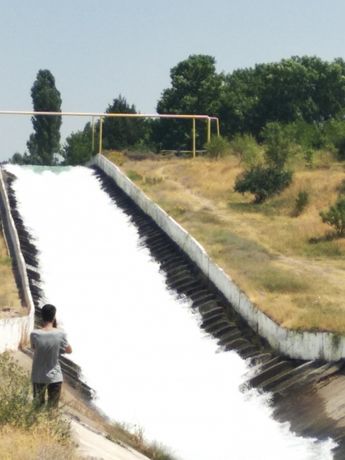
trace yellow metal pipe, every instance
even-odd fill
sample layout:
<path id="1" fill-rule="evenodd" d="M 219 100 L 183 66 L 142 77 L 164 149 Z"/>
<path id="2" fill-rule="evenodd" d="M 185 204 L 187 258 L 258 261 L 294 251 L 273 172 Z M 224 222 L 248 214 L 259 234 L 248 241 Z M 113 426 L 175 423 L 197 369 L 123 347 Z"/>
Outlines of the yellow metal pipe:
<path id="1" fill-rule="evenodd" d="M 94 153 L 95 147 L 95 124 L 94 117 L 92 117 L 92 153 Z"/>
<path id="2" fill-rule="evenodd" d="M 217 136 L 220 136 L 220 125 L 219 118 L 217 117 L 209 117 L 210 121 L 215 121 L 216 123 Z"/>
<path id="3" fill-rule="evenodd" d="M 103 153 L 102 152 L 102 144 L 103 128 L 103 117 L 101 116 L 99 120 L 99 150 L 99 154 Z"/>
<path id="4" fill-rule="evenodd" d="M 207 120 L 207 142 L 210 142 L 211 138 L 211 120 L 209 117 Z"/>
<path id="5" fill-rule="evenodd" d="M 197 157 L 196 156 L 196 122 L 194 117 L 192 120 L 192 146 L 193 158 Z"/>
<path id="6" fill-rule="evenodd" d="M 61 112 L 39 111 L 18 111 L 0 110 L 0 115 L 21 115 L 44 116 L 72 116 L 101 117 L 105 118 L 107 117 L 146 118 L 188 119 L 207 119 L 212 118 L 207 115 L 201 115 L 179 114 L 145 114 L 137 113 L 133 114 L 129 113 L 115 113 L 93 112 Z"/>

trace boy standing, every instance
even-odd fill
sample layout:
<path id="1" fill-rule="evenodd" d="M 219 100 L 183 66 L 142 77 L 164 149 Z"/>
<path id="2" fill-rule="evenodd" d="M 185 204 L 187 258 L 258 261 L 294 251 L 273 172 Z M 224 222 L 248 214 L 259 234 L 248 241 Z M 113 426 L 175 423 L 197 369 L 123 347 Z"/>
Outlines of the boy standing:
<path id="1" fill-rule="evenodd" d="M 31 342 L 31 346 L 34 351 L 32 370 L 33 396 L 38 406 L 43 406 L 45 403 L 45 393 L 48 392 L 48 407 L 57 407 L 60 397 L 63 377 L 59 360 L 59 356 L 64 353 L 71 353 L 73 348 L 68 344 L 65 332 L 56 328 L 56 309 L 54 305 L 46 304 L 41 308 L 43 324 L 42 328 L 33 330 L 30 336 Z"/>

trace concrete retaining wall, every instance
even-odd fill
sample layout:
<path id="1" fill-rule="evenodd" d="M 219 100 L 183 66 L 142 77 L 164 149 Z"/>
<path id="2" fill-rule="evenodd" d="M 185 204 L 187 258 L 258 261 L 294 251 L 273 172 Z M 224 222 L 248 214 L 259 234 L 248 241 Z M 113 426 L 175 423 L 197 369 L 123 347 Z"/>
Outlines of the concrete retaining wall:
<path id="1" fill-rule="evenodd" d="M 191 259 L 223 294 L 237 311 L 258 334 L 266 339 L 272 347 L 281 353 L 292 358 L 309 360 L 318 359 L 324 359 L 330 361 L 336 361 L 345 357 L 345 336 L 324 332 L 302 332 L 290 330 L 282 327 L 273 321 L 255 306 L 246 295 L 222 269 L 212 261 L 202 246 L 182 227 L 161 208 L 144 194 L 118 167 L 101 155 L 97 155 L 91 163 L 99 167 L 148 215 L 156 222 L 159 226 Z"/>
<path id="2" fill-rule="evenodd" d="M 19 240 L 16 228 L 10 211 L 10 207 L 1 169 L 0 170 L 0 198 L 3 204 L 4 211 L 2 217 L 5 222 L 7 232 L 5 238 L 10 239 L 7 246 L 12 248 L 12 252 L 11 257 L 14 257 L 18 268 L 19 276 L 25 304 L 27 310 L 27 314 L 23 316 L 14 318 L 0 319 L 0 353 L 9 350 L 15 350 L 22 346 L 26 345 L 29 341 L 29 337 L 34 325 L 34 305 L 30 290 L 29 285 L 24 258 L 21 252 Z"/>

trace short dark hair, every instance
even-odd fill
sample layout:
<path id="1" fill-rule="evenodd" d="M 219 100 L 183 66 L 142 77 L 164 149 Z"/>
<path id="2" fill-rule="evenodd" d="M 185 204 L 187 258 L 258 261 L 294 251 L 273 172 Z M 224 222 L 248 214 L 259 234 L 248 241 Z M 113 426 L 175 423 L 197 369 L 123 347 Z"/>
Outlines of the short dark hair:
<path id="1" fill-rule="evenodd" d="M 41 310 L 43 322 L 53 322 L 54 319 L 56 314 L 56 308 L 55 306 L 50 304 L 47 304 L 43 306 Z"/>

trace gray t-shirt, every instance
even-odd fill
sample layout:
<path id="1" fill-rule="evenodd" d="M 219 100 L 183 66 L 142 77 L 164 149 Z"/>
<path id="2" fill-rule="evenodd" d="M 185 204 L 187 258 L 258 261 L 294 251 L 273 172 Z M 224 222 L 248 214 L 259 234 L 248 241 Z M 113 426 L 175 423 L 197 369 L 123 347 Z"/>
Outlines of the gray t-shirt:
<path id="1" fill-rule="evenodd" d="M 32 369 L 32 382 L 49 384 L 63 381 L 63 377 L 59 361 L 59 357 L 65 350 L 68 344 L 65 332 L 59 329 L 54 329 L 52 330 L 34 329 L 30 336 L 31 345 L 34 350 L 34 355 Z"/>

